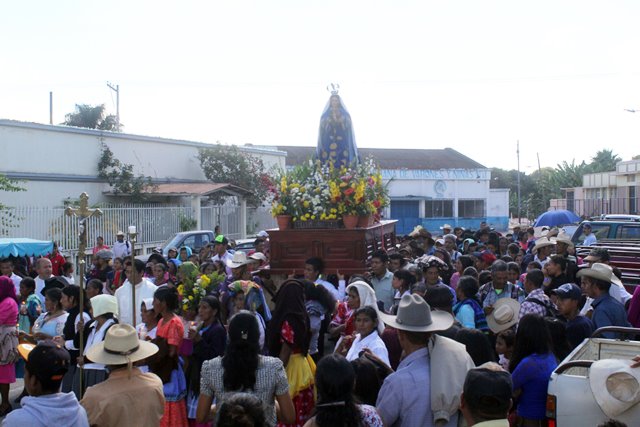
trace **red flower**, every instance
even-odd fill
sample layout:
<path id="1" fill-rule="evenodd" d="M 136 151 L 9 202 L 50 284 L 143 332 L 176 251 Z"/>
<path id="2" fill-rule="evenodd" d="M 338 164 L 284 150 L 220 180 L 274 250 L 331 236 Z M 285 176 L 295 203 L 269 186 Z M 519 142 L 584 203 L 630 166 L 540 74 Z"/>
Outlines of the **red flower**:
<path id="1" fill-rule="evenodd" d="M 378 201 L 377 199 L 373 201 L 373 205 L 377 208 L 379 208 L 381 204 L 379 200 Z"/>
<path id="2" fill-rule="evenodd" d="M 349 196 L 355 192 L 355 190 L 353 188 L 349 187 L 346 190 L 345 188 L 344 194 L 347 196 Z"/>

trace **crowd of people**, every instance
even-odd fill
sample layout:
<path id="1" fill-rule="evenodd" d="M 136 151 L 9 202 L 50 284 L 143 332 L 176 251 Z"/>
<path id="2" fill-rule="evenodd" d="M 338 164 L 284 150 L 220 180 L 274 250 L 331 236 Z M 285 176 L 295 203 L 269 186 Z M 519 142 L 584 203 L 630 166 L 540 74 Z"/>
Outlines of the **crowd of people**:
<path id="1" fill-rule="evenodd" d="M 628 294 L 620 280 L 620 271 L 610 266 L 607 250 L 596 247 L 583 259 L 577 256 L 570 238 L 557 230 L 546 230 L 543 237 L 528 229 L 502 235 L 484 226 L 474 233 L 444 225 L 438 237 L 419 226 L 394 246 L 371 254 L 369 270 L 346 277 L 338 271 L 325 271 L 323 259 L 309 258 L 276 287 L 269 273 L 269 236 L 261 231 L 251 252 L 235 251 L 226 237 L 219 235 L 196 255 L 189 247 L 171 248 L 166 258 L 160 253 L 151 254 L 147 263 L 130 257 L 131 246 L 120 232 L 111 248 L 98 237 L 83 293 L 73 278 L 74 267 L 55 249 L 42 258 L 9 258 L 0 260 L 0 415 L 5 417 L 2 425 L 137 426 L 457 426 L 459 422 L 479 426 L 546 426 L 547 384 L 556 365 L 597 329 L 606 326 L 640 326 L 640 293 Z M 181 286 L 214 273 L 225 278 L 206 295 L 184 297 Z M 22 376 L 25 385 L 16 410 L 9 400 L 9 386 Z"/>

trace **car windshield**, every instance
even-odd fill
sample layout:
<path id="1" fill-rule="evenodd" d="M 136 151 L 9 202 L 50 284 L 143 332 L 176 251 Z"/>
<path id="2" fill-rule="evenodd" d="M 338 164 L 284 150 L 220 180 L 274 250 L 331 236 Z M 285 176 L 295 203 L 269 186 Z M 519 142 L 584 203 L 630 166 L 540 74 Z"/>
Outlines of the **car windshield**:
<path id="1" fill-rule="evenodd" d="M 177 246 L 180 241 L 182 237 L 180 233 L 168 239 L 163 243 L 161 247 L 163 248 L 163 254 L 166 258 L 168 254 L 168 249 L 171 247 L 177 247 Z"/>
<path id="2" fill-rule="evenodd" d="M 607 239 L 609 237 L 610 227 L 612 227 L 608 224 L 591 223 L 592 231 L 595 236 L 597 240 Z M 582 245 L 586 237 L 583 232 L 583 225 L 580 225 L 573 237 L 572 240 L 575 244 Z"/>

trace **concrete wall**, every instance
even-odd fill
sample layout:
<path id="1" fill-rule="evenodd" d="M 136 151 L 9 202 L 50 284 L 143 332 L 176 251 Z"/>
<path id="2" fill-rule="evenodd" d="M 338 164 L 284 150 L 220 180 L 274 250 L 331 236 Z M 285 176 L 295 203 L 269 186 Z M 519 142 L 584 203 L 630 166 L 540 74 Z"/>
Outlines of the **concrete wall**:
<path id="1" fill-rule="evenodd" d="M 187 181 L 206 181 L 197 157 L 199 149 L 212 146 L 206 143 L 108 132 L 62 126 L 45 125 L 7 120 L 0 120 L 0 145 L 3 160 L 0 164 L 0 173 L 27 180 L 23 185 L 29 191 L 17 193 L 0 193 L 0 202 L 8 205 L 59 206 L 66 197 L 77 198 L 81 192 L 87 191 L 94 203 L 108 200 L 101 193 L 109 190 L 109 186 L 97 180 L 97 167 L 101 152 L 101 143 L 106 144 L 120 162 L 134 165 L 134 174 L 141 174 L 158 180 Z M 268 171 L 271 167 L 284 167 L 286 153 L 280 151 L 250 147 L 239 147 L 242 151 L 262 159 Z"/>

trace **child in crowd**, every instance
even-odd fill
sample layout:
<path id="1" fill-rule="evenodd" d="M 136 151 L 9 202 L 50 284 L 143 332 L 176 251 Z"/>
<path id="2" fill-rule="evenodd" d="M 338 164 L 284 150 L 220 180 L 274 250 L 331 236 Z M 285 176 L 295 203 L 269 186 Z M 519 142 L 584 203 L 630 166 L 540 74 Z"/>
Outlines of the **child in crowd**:
<path id="1" fill-rule="evenodd" d="M 510 328 L 505 330 L 498 333 L 496 340 L 495 349 L 499 357 L 499 361 L 498 362 L 503 369 L 508 370 L 509 366 L 509 362 L 512 356 L 515 340 L 515 334 L 514 329 Z"/>

